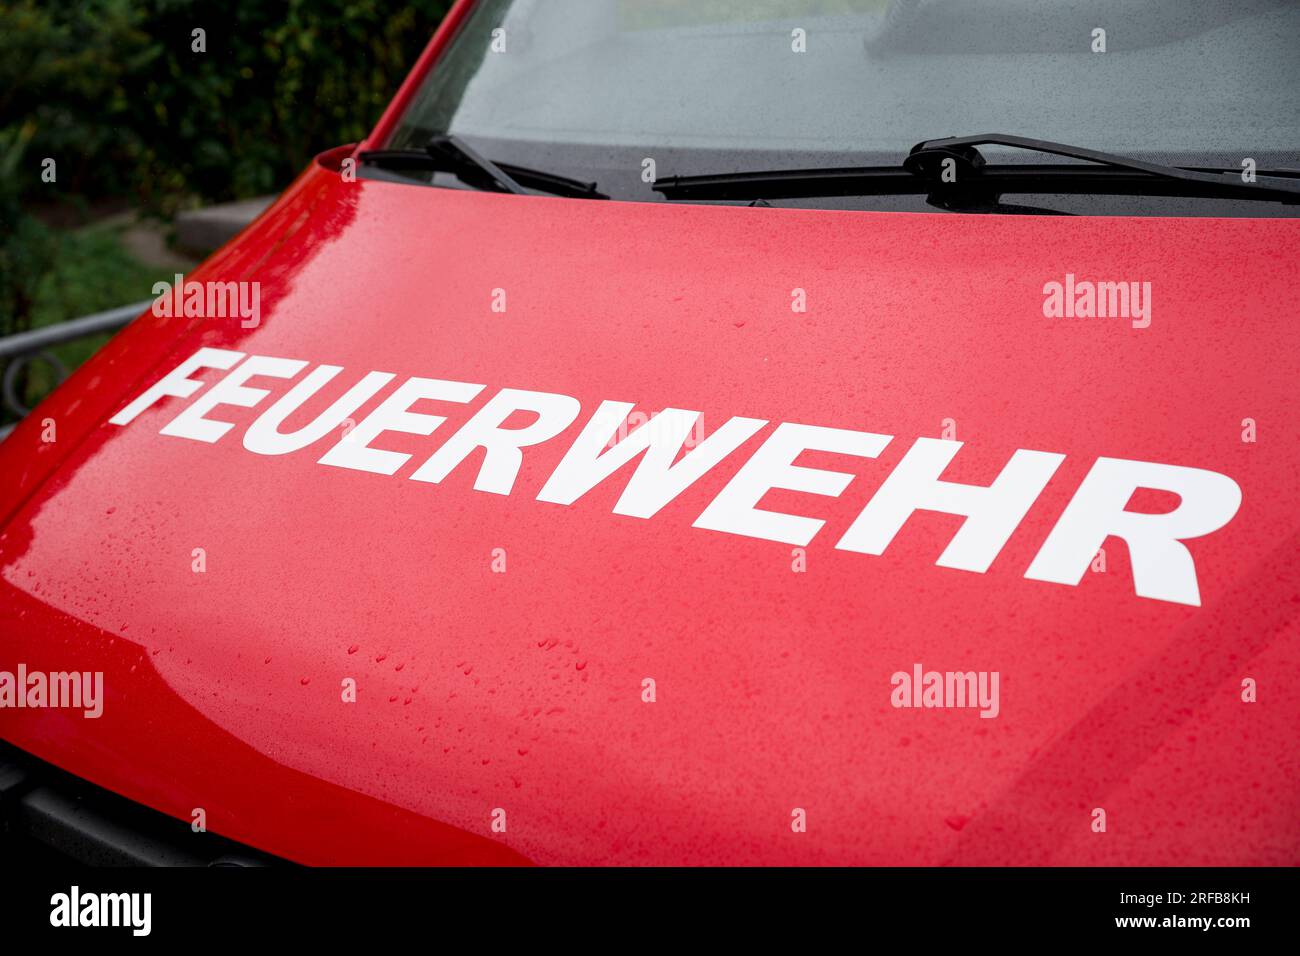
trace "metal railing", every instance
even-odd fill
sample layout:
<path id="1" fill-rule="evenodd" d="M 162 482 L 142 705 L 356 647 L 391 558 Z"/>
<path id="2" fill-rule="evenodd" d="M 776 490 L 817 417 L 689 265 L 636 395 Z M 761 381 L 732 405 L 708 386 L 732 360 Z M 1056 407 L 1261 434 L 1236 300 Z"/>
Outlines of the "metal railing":
<path id="1" fill-rule="evenodd" d="M 0 338 L 0 362 L 7 360 L 0 383 L 0 400 L 13 415 L 22 418 L 30 411 L 18 393 L 19 374 L 35 359 L 41 360 L 53 370 L 57 385 L 67 378 L 68 370 L 49 348 L 79 339 L 120 329 L 151 306 L 153 300 L 149 299 L 56 324 Z M 13 424 L 0 427 L 0 439 L 4 438 L 13 428 Z"/>

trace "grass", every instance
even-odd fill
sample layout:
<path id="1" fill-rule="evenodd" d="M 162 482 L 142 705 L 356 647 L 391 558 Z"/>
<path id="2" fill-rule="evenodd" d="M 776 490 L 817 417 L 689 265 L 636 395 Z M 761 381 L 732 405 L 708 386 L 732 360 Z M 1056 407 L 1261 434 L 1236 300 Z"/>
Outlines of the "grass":
<path id="1" fill-rule="evenodd" d="M 40 282 L 32 311 L 33 327 L 44 327 L 103 310 L 150 298 L 154 282 L 173 280 L 175 271 L 144 264 L 132 255 L 122 240 L 126 225 L 98 226 L 58 233 L 58 251 L 55 268 Z M 109 340 L 110 334 L 102 334 L 57 346 L 51 350 L 70 373 Z M 34 361 L 28 367 L 25 400 L 29 407 L 56 385 L 54 372 L 44 362 Z M 13 419 L 5 409 L 5 421 Z"/>

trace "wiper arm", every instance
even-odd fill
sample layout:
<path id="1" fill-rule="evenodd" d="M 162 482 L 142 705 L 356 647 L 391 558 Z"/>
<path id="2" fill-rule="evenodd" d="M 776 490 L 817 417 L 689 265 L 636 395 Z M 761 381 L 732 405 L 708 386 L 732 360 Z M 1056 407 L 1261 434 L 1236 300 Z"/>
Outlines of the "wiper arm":
<path id="1" fill-rule="evenodd" d="M 417 169 L 451 173 L 470 186 L 490 191 L 527 195 L 527 189 L 534 189 L 569 198 L 608 199 L 606 195 L 597 191 L 595 182 L 583 182 L 546 171 L 504 163 L 496 163 L 483 156 L 458 137 L 450 135 L 435 135 L 423 149 L 375 150 L 362 152 L 359 157 L 362 163 L 391 168 Z"/>
<path id="2" fill-rule="evenodd" d="M 493 162 L 484 157 L 463 141 L 453 135 L 440 135 L 432 137 L 425 147 L 426 152 L 435 160 L 444 159 L 451 165 L 449 171 L 473 185 L 476 179 L 496 187 L 497 191 L 526 195 L 526 190 L 514 179 Z"/>
<path id="3" fill-rule="evenodd" d="M 1006 179 L 1041 179 L 1043 188 L 1016 191 L 1049 192 L 1071 177 L 1091 178 L 1102 184 L 1132 186 L 1159 180 L 1163 195 L 1261 199 L 1286 202 L 1300 202 L 1300 177 L 1300 171 L 1261 171 L 1257 175 L 1280 177 L 1276 183 L 1244 182 L 1239 171 L 1155 164 L 1123 156 L 1060 143 L 1005 134 L 992 133 L 925 141 L 914 146 L 902 163 L 905 169 L 941 185 L 955 185 L 973 177 L 977 185 L 988 172 Z M 975 146 L 994 145 L 1013 147 L 1096 163 L 1094 167 L 1065 164 L 1042 166 L 987 166 L 983 156 Z M 943 183 L 942 174 L 946 160 L 952 160 L 956 183 Z M 1018 178 L 1016 170 L 1027 171 L 1027 175 Z M 1125 172 L 1139 174 L 1136 180 Z"/>
<path id="4" fill-rule="evenodd" d="M 985 134 L 919 142 L 900 166 L 849 167 L 764 171 L 672 177 L 658 180 L 652 188 L 671 200 L 744 200 L 844 196 L 926 194 L 929 202 L 944 208 L 978 210 L 996 207 L 1001 193 L 1147 195 L 1233 198 L 1300 203 L 1300 170 L 1261 170 L 1256 175 L 1273 181 L 1243 182 L 1237 170 L 1164 166 L 1072 146 L 1002 134 Z M 1013 146 L 1089 161 L 1096 164 L 988 165 L 976 146 L 985 144 Z M 944 182 L 945 160 L 952 160 L 953 182 Z"/>

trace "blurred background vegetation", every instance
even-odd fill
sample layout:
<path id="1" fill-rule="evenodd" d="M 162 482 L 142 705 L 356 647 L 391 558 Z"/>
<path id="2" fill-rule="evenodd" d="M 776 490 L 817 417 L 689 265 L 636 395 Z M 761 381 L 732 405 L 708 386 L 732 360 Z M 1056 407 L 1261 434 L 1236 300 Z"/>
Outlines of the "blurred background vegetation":
<path id="1" fill-rule="evenodd" d="M 179 209 L 278 192 L 321 150 L 364 137 L 426 44 L 451 0 L 0 0 L 0 336 L 149 297 L 153 281 L 172 279 L 176 263 L 138 254 L 123 236 L 140 218 L 164 226 Z M 70 367 L 100 344 L 91 342 L 65 346 L 60 355 Z M 42 182 L 43 162 L 54 159 L 55 182 Z M 195 29 L 204 30 L 204 52 L 193 50 Z"/>

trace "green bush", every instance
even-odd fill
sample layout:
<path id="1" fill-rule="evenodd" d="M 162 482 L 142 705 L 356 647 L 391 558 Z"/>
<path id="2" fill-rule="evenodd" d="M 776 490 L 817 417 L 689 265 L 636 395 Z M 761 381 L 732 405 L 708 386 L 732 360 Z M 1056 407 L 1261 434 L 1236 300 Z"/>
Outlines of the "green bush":
<path id="1" fill-rule="evenodd" d="M 0 336 L 30 329 L 31 313 L 41 279 L 51 268 L 56 253 L 54 237 L 44 224 L 21 209 L 20 190 L 14 185 L 22 179 L 21 171 L 30 141 L 36 128 L 30 123 L 0 129 Z"/>
<path id="2" fill-rule="evenodd" d="M 97 198 L 127 195 L 154 211 L 169 213 L 190 197 L 216 202 L 280 189 L 319 150 L 360 138 L 372 126 L 447 9 L 450 0 L 412 0 L 402 5 L 374 0 L 283 0 L 259 3 L 215 0 L 0 0 L 0 130 L 33 123 L 24 193 L 42 188 L 33 158 L 56 158 L 59 194 Z M 195 51 L 194 30 L 204 30 L 205 50 Z"/>
<path id="3" fill-rule="evenodd" d="M 130 301 L 147 270 L 127 256 L 115 236 L 76 236 L 51 230 L 52 210 L 118 200 L 165 218 L 184 205 L 249 197 L 281 189 L 318 151 L 363 137 L 398 87 L 449 6 L 451 0 L 275 0 L 0 0 L 0 337 L 51 321 L 52 309 L 65 318 Z M 94 343 L 63 347 L 73 365 Z M 46 161 L 54 160 L 54 181 L 42 180 Z M 204 30 L 202 50 L 196 49 L 195 30 Z"/>

